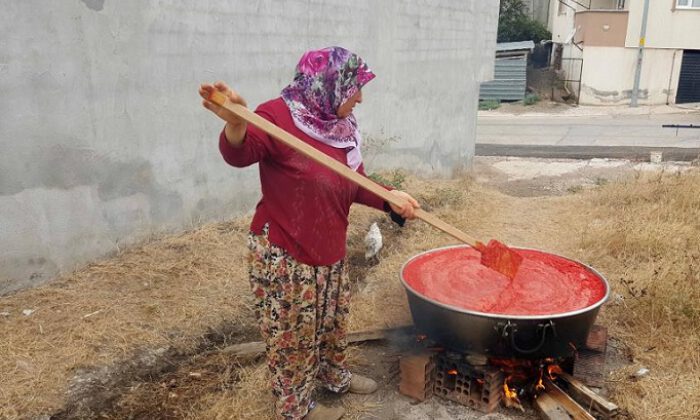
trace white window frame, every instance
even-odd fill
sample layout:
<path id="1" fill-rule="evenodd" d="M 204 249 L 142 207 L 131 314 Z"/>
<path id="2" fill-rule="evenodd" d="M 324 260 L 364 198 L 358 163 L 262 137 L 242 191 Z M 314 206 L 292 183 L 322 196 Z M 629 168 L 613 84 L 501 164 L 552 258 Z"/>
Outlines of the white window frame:
<path id="1" fill-rule="evenodd" d="M 687 9 L 694 10 L 692 9 L 700 10 L 700 5 L 694 6 L 693 4 L 693 0 L 688 0 L 688 5 L 681 5 L 680 2 L 682 0 L 676 0 L 676 4 L 674 8 L 679 9 L 689 10 Z"/>

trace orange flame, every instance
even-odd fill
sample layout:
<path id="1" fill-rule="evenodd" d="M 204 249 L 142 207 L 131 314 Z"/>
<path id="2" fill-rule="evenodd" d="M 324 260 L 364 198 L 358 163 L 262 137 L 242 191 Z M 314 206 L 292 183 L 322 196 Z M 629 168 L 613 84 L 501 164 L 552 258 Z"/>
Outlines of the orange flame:
<path id="1" fill-rule="evenodd" d="M 506 407 L 511 408 L 515 408 L 520 410 L 524 412 L 524 409 L 518 397 L 516 390 L 509 387 L 508 384 L 508 379 L 504 383 L 503 387 L 505 400 L 504 401 Z"/>
<path id="2" fill-rule="evenodd" d="M 547 367 L 549 378 L 553 380 L 557 377 L 555 376 L 563 373 L 563 371 L 559 365 L 550 365 Z"/>
<path id="3" fill-rule="evenodd" d="M 506 377 L 503 385 L 504 399 L 504 403 L 506 407 L 511 408 L 515 408 L 520 410 L 524 412 L 524 409 L 518 397 L 518 393 L 516 389 L 509 386 L 509 382 L 514 378 L 513 374 Z"/>
<path id="4" fill-rule="evenodd" d="M 542 378 L 542 372 L 540 372 L 540 376 L 536 385 L 535 386 L 535 390 L 538 391 L 543 391 L 545 388 Z"/>
<path id="5" fill-rule="evenodd" d="M 510 388 L 507 383 L 504 383 L 504 394 L 506 398 L 506 399 L 514 401 L 519 402 L 518 395 L 517 397 L 517 392 L 513 389 Z"/>
<path id="6" fill-rule="evenodd" d="M 453 375 L 457 375 L 458 373 L 459 372 L 455 369 L 452 369 L 448 371 L 448 374 Z"/>

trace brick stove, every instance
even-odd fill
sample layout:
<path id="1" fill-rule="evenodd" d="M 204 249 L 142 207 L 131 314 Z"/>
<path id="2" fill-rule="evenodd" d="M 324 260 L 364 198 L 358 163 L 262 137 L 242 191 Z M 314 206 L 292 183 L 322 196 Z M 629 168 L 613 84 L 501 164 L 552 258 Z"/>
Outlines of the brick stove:
<path id="1" fill-rule="evenodd" d="M 436 356 L 437 361 L 435 375 L 435 382 L 433 388 L 433 394 L 443 398 L 451 400 L 486 413 L 494 411 L 500 403 L 503 393 L 504 375 L 499 368 L 487 365 L 477 366 L 470 364 L 461 354 L 449 353 L 441 353 Z"/>
<path id="2" fill-rule="evenodd" d="M 596 326 L 591 332 L 587 346 L 577 352 L 576 357 L 563 360 L 546 359 L 542 360 L 492 359 L 482 355 L 455 353 L 434 347 L 429 349 L 429 343 L 423 342 L 421 348 L 414 348 L 412 352 L 401 357 L 399 365 L 400 375 L 399 392 L 421 402 L 433 396 L 453 401 L 484 413 L 495 412 L 502 405 L 521 408 L 520 397 L 532 401 L 544 419 L 556 418 L 558 411 L 566 411 L 575 418 L 595 418 L 561 390 L 566 388 L 572 395 L 583 396 L 582 405 L 595 409 L 596 414 L 603 417 L 609 417 L 617 411 L 617 406 L 598 396 L 580 381 L 563 371 L 582 372 L 581 379 L 587 382 L 598 382 L 603 372 L 590 372 L 591 360 L 597 358 L 595 369 L 601 371 L 605 358 L 605 343 L 607 334 L 604 328 Z M 549 370 L 557 370 L 566 381 L 566 385 L 561 387 L 550 378 Z M 582 366 L 577 368 L 578 352 L 581 356 Z M 510 397 L 506 397 L 507 392 L 511 393 Z"/>
<path id="3" fill-rule="evenodd" d="M 439 352 L 426 351 L 405 356 L 400 359 L 400 379 L 399 390 L 403 394 L 422 401 L 434 396 L 450 400 L 485 413 L 490 413 L 496 410 L 502 401 L 504 393 L 504 373 L 499 367 L 488 364 L 485 357 L 461 354 L 443 351 Z M 484 360 L 482 364 L 472 364 L 474 359 L 478 361 Z"/>

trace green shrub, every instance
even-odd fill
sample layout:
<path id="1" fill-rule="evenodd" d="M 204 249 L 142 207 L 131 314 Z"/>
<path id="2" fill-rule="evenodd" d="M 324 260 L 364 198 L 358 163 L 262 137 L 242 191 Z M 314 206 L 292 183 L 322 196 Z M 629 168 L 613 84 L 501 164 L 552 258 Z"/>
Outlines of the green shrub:
<path id="1" fill-rule="evenodd" d="M 368 178 L 378 183 L 383 185 L 392 187 L 396 189 L 401 190 L 405 181 L 406 175 L 404 172 L 398 169 L 397 169 L 381 174 L 376 172 L 368 175 Z"/>
<path id="2" fill-rule="evenodd" d="M 551 34 L 543 24 L 531 18 L 527 15 L 527 6 L 523 0 L 500 0 L 500 11 L 498 29 L 497 42 L 512 42 L 533 40 L 531 41 L 538 43 L 543 40 L 551 40 Z"/>
<path id="3" fill-rule="evenodd" d="M 491 110 L 496 109 L 500 107 L 500 102 L 497 100 L 484 100 L 479 102 L 479 110 Z"/>
<path id="4" fill-rule="evenodd" d="M 536 94 L 527 94 L 524 98 L 523 102 L 525 106 L 528 106 L 533 105 L 540 101 L 540 97 Z"/>

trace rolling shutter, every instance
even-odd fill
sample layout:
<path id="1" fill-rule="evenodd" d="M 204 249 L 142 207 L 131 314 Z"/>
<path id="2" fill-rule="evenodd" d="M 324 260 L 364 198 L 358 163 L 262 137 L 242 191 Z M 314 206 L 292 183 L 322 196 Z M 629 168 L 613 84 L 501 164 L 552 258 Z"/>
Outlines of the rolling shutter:
<path id="1" fill-rule="evenodd" d="M 687 103 L 700 102 L 700 50 L 686 50 L 683 55 L 683 59 L 680 74 L 678 89 L 676 99 L 676 103 Z"/>

